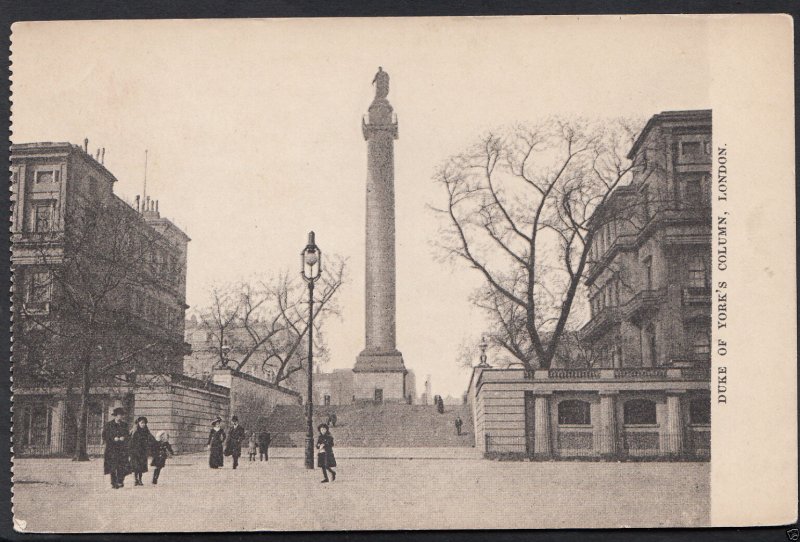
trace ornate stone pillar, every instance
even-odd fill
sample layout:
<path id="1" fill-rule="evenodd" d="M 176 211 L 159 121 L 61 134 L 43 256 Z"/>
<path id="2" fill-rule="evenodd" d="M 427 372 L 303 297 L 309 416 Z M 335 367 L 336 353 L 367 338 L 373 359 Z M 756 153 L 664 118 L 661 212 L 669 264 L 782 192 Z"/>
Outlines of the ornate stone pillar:
<path id="1" fill-rule="evenodd" d="M 684 451 L 684 445 L 683 430 L 684 432 L 681 404 L 681 397 L 684 393 L 683 391 L 667 390 L 667 401 L 665 431 L 663 440 L 664 444 L 664 448 L 663 453 L 668 456 L 676 457 L 682 455 Z"/>
<path id="2" fill-rule="evenodd" d="M 615 456 L 617 451 L 616 448 L 617 433 L 616 429 L 616 400 L 617 392 L 600 392 L 600 403 L 598 411 L 599 419 L 595 425 L 594 438 L 595 451 L 603 458 L 609 458 Z"/>
<path id="3" fill-rule="evenodd" d="M 534 459 L 542 460 L 552 458 L 552 450 L 550 430 L 550 394 L 536 394 L 534 400 L 535 400 L 534 411 Z"/>

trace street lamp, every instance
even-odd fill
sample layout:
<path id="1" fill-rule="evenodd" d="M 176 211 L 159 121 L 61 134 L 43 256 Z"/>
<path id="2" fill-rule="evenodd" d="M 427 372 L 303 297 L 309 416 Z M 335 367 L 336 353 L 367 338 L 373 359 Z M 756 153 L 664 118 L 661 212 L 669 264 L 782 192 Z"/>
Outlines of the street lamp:
<path id="1" fill-rule="evenodd" d="M 480 351 L 481 349 L 480 362 L 477 367 L 486 368 L 490 367 L 487 361 L 486 351 L 488 347 L 488 344 L 484 336 L 483 336 L 479 345 Z"/>
<path id="2" fill-rule="evenodd" d="M 313 427 L 313 326 L 313 299 L 314 285 L 321 275 L 321 250 L 315 245 L 315 235 L 313 231 L 308 235 L 308 243 L 301 253 L 301 275 L 308 285 L 309 293 L 308 353 L 307 386 L 306 421 L 307 425 L 307 430 L 305 442 L 305 465 L 307 469 L 314 469 L 313 437 L 314 439 Z"/>

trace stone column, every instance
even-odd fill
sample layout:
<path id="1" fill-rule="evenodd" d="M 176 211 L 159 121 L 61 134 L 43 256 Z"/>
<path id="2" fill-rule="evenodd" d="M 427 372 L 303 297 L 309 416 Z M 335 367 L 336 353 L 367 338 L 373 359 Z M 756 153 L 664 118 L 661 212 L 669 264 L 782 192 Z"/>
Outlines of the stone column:
<path id="1" fill-rule="evenodd" d="M 683 421 L 681 405 L 681 398 L 683 391 L 668 390 L 667 396 L 665 432 L 663 440 L 664 444 L 664 448 L 663 453 L 668 456 L 676 457 L 682 455 L 684 451 L 683 440 Z"/>
<path id="2" fill-rule="evenodd" d="M 617 392 L 600 392 L 599 418 L 595 426 L 595 436 L 594 440 L 595 450 L 602 458 L 609 458 L 616 455 L 616 400 Z"/>
<path id="3" fill-rule="evenodd" d="M 552 451 L 550 431 L 550 420 L 549 395 L 535 395 L 534 416 L 534 459 L 543 460 L 552 458 Z"/>
<path id="4" fill-rule="evenodd" d="M 63 452 L 64 444 L 65 423 L 66 407 L 65 400 L 58 399 L 52 408 L 51 413 L 51 432 L 50 436 L 51 446 L 51 451 L 54 455 Z"/>

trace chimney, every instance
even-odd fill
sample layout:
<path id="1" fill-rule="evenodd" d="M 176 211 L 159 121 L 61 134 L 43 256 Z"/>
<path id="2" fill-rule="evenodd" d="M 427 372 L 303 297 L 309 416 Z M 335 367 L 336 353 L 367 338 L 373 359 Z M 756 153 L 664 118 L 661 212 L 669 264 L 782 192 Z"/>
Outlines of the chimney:
<path id="1" fill-rule="evenodd" d="M 100 156 L 100 148 L 97 148 L 95 158 L 95 160 L 99 162 Z"/>
<path id="2" fill-rule="evenodd" d="M 89 142 L 88 138 L 85 138 L 84 141 L 84 153 L 85 151 L 88 155 L 88 142 Z"/>
<path id="3" fill-rule="evenodd" d="M 138 195 L 136 195 L 135 200 L 135 204 L 137 212 L 141 211 L 140 210 L 140 196 Z"/>
<path id="4" fill-rule="evenodd" d="M 158 200 L 155 200 L 155 210 L 158 214 L 159 208 L 159 204 Z"/>
<path id="5" fill-rule="evenodd" d="M 100 158 L 101 164 L 104 164 L 104 160 L 105 150 L 104 146 L 101 150 L 101 153 Z"/>

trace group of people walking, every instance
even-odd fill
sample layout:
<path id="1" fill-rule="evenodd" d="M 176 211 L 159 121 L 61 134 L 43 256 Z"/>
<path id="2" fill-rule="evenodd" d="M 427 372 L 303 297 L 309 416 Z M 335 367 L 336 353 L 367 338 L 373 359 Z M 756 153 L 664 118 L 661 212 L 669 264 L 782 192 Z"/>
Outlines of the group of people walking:
<path id="1" fill-rule="evenodd" d="M 248 449 L 249 460 L 254 462 L 257 451 L 261 461 L 268 461 L 269 457 L 268 451 L 271 440 L 271 433 L 263 431 L 257 435 L 254 431 L 250 433 L 249 438 L 244 427 L 240 425 L 237 416 L 232 416 L 230 432 L 227 436 L 225 430 L 221 427 L 222 419 L 218 417 L 212 421 L 212 427 L 208 438 L 207 447 L 210 451 L 209 458 L 209 465 L 213 470 L 224 466 L 224 456 L 232 456 L 233 463 L 232 468 L 236 469 L 239 464 L 244 440 L 248 438 Z"/>
<path id="2" fill-rule="evenodd" d="M 114 419 L 103 426 L 102 439 L 105 445 L 104 460 L 104 473 L 111 475 L 111 488 L 118 489 L 124 487 L 124 478 L 132 472 L 135 477 L 134 485 L 139 486 L 143 485 L 143 474 L 148 471 L 148 458 L 152 458 L 150 465 L 154 467 L 152 484 L 157 484 L 161 471 L 165 466 L 167 458 L 174 454 L 168 435 L 165 431 L 158 431 L 155 436 L 149 431 L 147 418 L 143 416 L 137 417 L 134 429 L 130 432 L 124 420 L 125 412 L 124 408 L 118 407 L 112 413 Z"/>
<path id="3" fill-rule="evenodd" d="M 160 474 L 166 463 L 167 458 L 174 454 L 168 435 L 165 431 L 158 431 L 155 436 L 149 431 L 147 418 L 143 416 L 137 417 L 134 429 L 130 431 L 124 419 L 126 412 L 120 407 L 113 410 L 113 419 L 104 425 L 102 439 L 105 445 L 104 458 L 104 474 L 110 475 L 112 488 L 116 489 L 124 487 L 124 478 L 132 472 L 135 477 L 134 485 L 143 485 L 143 474 L 148 471 L 148 458 L 152 458 L 150 465 L 154 467 L 152 484 L 157 484 Z M 233 416 L 228 434 L 222 427 L 222 420 L 219 416 L 213 420 L 207 443 L 209 454 L 209 468 L 216 469 L 224 467 L 224 456 L 232 456 L 232 468 L 237 469 L 242 452 L 243 443 L 247 438 L 249 459 L 254 462 L 257 451 L 261 461 L 269 461 L 270 432 L 264 431 L 258 434 L 251 432 L 248 436 L 244 427 L 239 424 L 238 416 Z M 327 423 L 318 425 L 319 435 L 316 442 L 318 467 L 323 471 L 323 483 L 336 480 L 336 461 L 333 450 L 334 442 Z"/>

